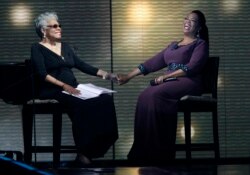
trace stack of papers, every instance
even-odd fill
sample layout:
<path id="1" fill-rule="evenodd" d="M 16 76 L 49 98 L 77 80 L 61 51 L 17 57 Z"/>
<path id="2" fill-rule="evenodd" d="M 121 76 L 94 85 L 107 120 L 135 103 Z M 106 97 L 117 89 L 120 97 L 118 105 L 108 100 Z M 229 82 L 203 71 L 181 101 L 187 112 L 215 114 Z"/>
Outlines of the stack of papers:
<path id="1" fill-rule="evenodd" d="M 77 89 L 81 92 L 79 93 L 81 94 L 77 95 L 72 94 L 72 96 L 74 96 L 78 98 L 80 98 L 84 100 L 97 97 L 101 95 L 102 94 L 108 94 L 115 93 L 116 91 L 101 87 L 94 85 L 90 83 L 86 83 L 88 84 L 79 84 L 76 89 Z M 61 91 L 64 93 L 69 94 L 69 93 L 65 91 Z"/>

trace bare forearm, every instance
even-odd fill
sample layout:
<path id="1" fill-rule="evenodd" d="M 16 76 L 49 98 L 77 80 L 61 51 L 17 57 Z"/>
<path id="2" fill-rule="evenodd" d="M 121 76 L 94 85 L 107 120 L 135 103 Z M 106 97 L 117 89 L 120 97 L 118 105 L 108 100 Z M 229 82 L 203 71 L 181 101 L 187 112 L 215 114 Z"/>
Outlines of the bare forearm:
<path id="1" fill-rule="evenodd" d="M 141 74 L 141 70 L 140 72 L 139 68 L 136 68 L 134 69 L 130 72 L 127 74 L 118 74 L 117 76 L 118 84 L 120 85 L 124 84 L 128 82 L 133 78 L 136 76 L 140 75 Z"/>
<path id="2" fill-rule="evenodd" d="M 179 69 L 169 74 L 164 75 L 164 79 L 166 79 L 172 77 L 179 77 L 186 76 L 186 72 L 182 71 L 184 70 Z"/>
<path id="3" fill-rule="evenodd" d="M 50 75 L 47 75 L 45 79 L 46 81 L 51 83 L 55 85 L 64 88 L 62 87 L 66 84 L 65 83 L 55 78 Z"/>
<path id="4" fill-rule="evenodd" d="M 47 75 L 45 79 L 46 81 L 51 83 L 62 88 L 62 89 L 70 94 L 74 94 L 76 95 L 80 94 L 80 91 L 70 85 L 67 84 L 57 79 L 50 75 Z"/>
<path id="5" fill-rule="evenodd" d="M 128 73 L 127 75 L 129 79 L 131 79 L 137 76 L 142 74 L 140 70 L 138 69 L 140 68 L 135 68 L 135 69 Z"/>

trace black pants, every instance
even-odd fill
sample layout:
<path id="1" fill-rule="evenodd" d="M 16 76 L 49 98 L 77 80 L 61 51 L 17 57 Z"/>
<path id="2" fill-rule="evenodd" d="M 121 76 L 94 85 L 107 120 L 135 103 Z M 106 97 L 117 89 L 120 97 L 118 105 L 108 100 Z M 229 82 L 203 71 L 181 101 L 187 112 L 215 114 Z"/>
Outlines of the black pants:
<path id="1" fill-rule="evenodd" d="M 115 142 L 118 138 L 117 123 L 115 109 L 112 96 L 104 94 L 96 98 L 85 100 L 80 99 L 73 96 L 62 93 L 60 93 L 54 98 L 64 105 L 72 122 L 72 128 L 74 140 L 77 148 L 78 152 L 83 154 L 90 158 L 103 157 L 108 150 Z"/>

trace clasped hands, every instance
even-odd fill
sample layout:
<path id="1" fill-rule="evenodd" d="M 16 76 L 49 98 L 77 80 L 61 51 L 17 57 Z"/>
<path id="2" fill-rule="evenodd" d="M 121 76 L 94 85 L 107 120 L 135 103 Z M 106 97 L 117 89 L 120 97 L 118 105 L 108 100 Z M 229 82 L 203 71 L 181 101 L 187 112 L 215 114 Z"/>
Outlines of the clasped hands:
<path id="1" fill-rule="evenodd" d="M 131 79 L 128 74 L 118 74 L 110 73 L 109 72 L 108 77 L 107 79 L 112 81 L 120 85 L 121 85 L 125 84 Z M 162 75 L 154 79 L 156 85 L 157 84 L 161 84 L 163 83 L 165 78 L 164 75 Z"/>
<path id="2" fill-rule="evenodd" d="M 129 79 L 128 75 L 122 74 L 120 74 L 108 73 L 105 77 L 104 79 L 108 80 L 112 80 L 111 81 L 120 85 L 127 83 L 130 79 Z"/>

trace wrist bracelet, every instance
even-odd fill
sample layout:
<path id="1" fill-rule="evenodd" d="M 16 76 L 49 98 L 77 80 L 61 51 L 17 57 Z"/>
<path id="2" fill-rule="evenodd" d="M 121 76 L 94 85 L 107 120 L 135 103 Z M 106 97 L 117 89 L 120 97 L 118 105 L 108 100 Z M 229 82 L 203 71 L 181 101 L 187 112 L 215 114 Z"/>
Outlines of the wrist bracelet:
<path id="1" fill-rule="evenodd" d="M 141 64 L 138 66 L 138 68 L 143 75 L 147 75 L 148 73 L 148 72 L 144 66 L 145 65 Z"/>
<path id="2" fill-rule="evenodd" d="M 108 73 L 106 72 L 102 77 L 102 79 L 106 80 L 108 77 Z"/>

